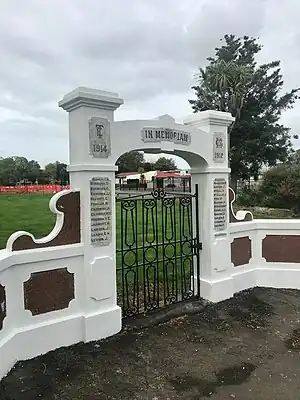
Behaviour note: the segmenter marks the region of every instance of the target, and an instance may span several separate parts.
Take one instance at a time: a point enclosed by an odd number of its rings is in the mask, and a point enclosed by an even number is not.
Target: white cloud
[[[192,111],[187,100],[194,95],[190,88],[193,83],[193,76],[198,66],[204,64],[206,57],[213,54],[213,50],[225,33],[259,36],[265,46],[261,56],[267,60],[281,59],[287,88],[297,86],[300,66],[300,28],[296,10],[300,8],[296,0],[288,0],[283,3],[278,0],[255,0],[251,2],[242,2],[238,0],[134,0],[130,1],[116,0],[105,1],[101,0],[28,0],[23,2],[18,0],[2,0],[0,18],[0,157],[16,154],[39,160],[41,164],[57,159],[68,161],[67,116],[57,108],[57,102],[64,94],[78,86],[87,86],[117,92],[125,99],[125,104],[117,112],[117,119],[153,117],[167,113],[179,119]],[[293,128],[294,134],[299,124],[299,104],[286,115],[284,121]]]

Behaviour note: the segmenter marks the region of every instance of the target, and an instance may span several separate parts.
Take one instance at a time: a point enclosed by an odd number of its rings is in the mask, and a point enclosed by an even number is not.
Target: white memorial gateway
[[[114,111],[123,104],[123,100],[115,93],[80,87],[67,94],[58,104],[69,113],[70,171],[70,182],[73,189],[80,190],[82,206],[81,210],[82,232],[84,244],[84,265],[89,296],[86,300],[86,307],[91,316],[91,327],[96,323],[103,323],[108,318],[116,323],[110,325],[110,330],[119,331],[121,324],[121,311],[116,302],[116,221],[115,182],[116,162],[121,155],[130,150],[138,150],[153,154],[162,152],[182,157],[191,166],[192,186],[198,185],[198,193],[199,212],[192,218],[198,218],[199,236],[202,245],[200,274],[200,288],[201,296],[212,301],[218,301],[221,289],[223,298],[233,295],[233,289],[226,280],[227,270],[231,264],[230,253],[230,239],[227,232],[228,218],[227,206],[228,202],[228,185],[227,128],[234,119],[229,113],[207,111],[191,115],[185,119],[183,124],[176,123],[172,117],[164,115],[156,119],[144,120],[114,121]],[[195,273],[193,279],[199,279]],[[220,289],[219,280],[223,285]],[[196,288],[199,282],[195,282]]]

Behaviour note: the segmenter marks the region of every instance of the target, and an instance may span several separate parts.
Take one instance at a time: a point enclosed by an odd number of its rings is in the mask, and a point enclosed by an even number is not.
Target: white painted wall
[[[7,373],[16,361],[28,359],[59,347],[85,340],[84,329],[85,323],[83,305],[84,300],[83,251],[83,244],[72,245],[41,249],[13,252],[6,250],[0,250],[0,283],[5,286],[6,300],[6,317],[3,323],[3,328],[0,332],[0,377]],[[69,272],[74,273],[75,285],[75,299],[71,301],[67,309],[33,316],[30,311],[24,309],[24,292],[23,285],[29,278],[31,273],[50,270],[66,267]]]
[[[253,286],[258,286],[280,288],[300,289],[300,264],[296,263],[277,263],[267,262],[262,256],[262,242],[266,235],[300,235],[300,220],[296,219],[279,220],[264,219],[266,220],[257,220],[246,222],[231,224],[230,229],[230,234],[232,239],[239,237],[247,236],[251,239],[252,251],[252,258],[248,265],[234,267],[232,263],[231,267],[232,273],[232,278],[234,282],[234,293]]]

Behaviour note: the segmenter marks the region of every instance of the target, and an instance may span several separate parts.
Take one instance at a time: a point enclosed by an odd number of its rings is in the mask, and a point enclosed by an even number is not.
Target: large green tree
[[[0,158],[0,185],[10,185],[36,183],[44,184],[49,183],[57,183],[65,185],[69,183],[69,175],[67,171],[67,165],[58,161],[46,165],[44,170],[42,169],[37,161],[28,159],[24,157],[14,156],[15,157]]]
[[[205,68],[200,68],[198,74],[198,84],[192,87],[196,95],[196,100],[189,100],[194,112],[212,109],[231,112],[236,119],[229,130],[230,134],[230,150],[231,184],[235,190],[237,179],[257,178],[263,165],[274,166],[279,161],[286,161],[292,148],[290,129],[279,122],[283,111],[292,108],[297,98],[298,88],[282,94],[283,84],[283,78],[280,67],[280,61],[274,61],[261,65],[257,65],[255,58],[262,48],[257,39],[246,36],[241,38],[233,35],[225,35],[221,46],[215,49],[215,56],[207,59],[209,63]]]
[[[144,155],[142,152],[136,151],[129,151],[120,156],[116,163],[118,167],[118,173],[131,172],[137,172],[142,166],[143,168],[144,160]]]
[[[177,168],[175,161],[173,159],[164,157],[159,157],[153,166],[154,170],[165,171],[169,171],[176,170]]]
[[[39,178],[41,171],[40,166],[38,162],[34,160],[29,160],[24,157],[13,156],[15,157],[0,158],[0,184],[5,185],[14,185],[18,183],[29,183],[27,182],[35,183]]]
[[[44,174],[48,182],[55,184],[60,184],[65,185],[69,183],[69,174],[67,170],[67,165],[58,161],[52,163],[50,163],[45,166],[44,170]]]

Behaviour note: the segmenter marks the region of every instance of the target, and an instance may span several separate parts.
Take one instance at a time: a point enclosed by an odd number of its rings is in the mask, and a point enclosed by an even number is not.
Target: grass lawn
[[[0,194],[0,249],[5,248],[7,240],[12,233],[21,230],[27,231],[32,234],[37,238],[43,237],[51,231],[55,222],[55,217],[49,209],[49,202],[52,196],[53,195],[29,194],[14,194],[8,195]]]

